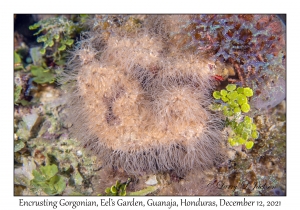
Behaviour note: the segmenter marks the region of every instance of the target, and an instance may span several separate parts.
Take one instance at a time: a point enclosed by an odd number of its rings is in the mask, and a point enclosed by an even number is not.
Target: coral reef
[[[197,54],[206,56],[217,62],[214,67],[216,73],[227,79],[231,82],[250,87],[254,90],[255,94],[251,103],[258,109],[264,109],[273,107],[280,103],[285,97],[285,73],[286,46],[285,43],[285,26],[276,15],[212,15],[192,15],[189,20],[183,23],[181,31],[175,36],[180,42],[182,47],[193,50]],[[230,73],[230,67],[235,69],[235,74]]]
[[[224,151],[222,147],[224,141],[221,118],[207,107],[212,103],[211,93],[215,84],[209,61],[196,55],[191,51],[182,50],[176,43],[174,39],[169,39],[178,29],[181,18],[180,16],[151,16],[146,16],[140,21],[134,21],[134,17],[124,19],[122,25],[107,27],[105,23],[111,23],[102,17],[102,25],[91,31],[75,50],[67,71],[61,79],[61,83],[69,84],[69,121],[74,124],[70,129],[74,137],[81,141],[84,146],[90,149],[103,160],[103,164],[123,168],[128,174],[142,174],[146,172],[150,172],[174,170],[178,173],[183,173],[193,168],[207,168],[222,159]]]
[[[285,99],[285,27],[275,15],[61,15],[40,16],[36,15],[15,15],[14,54],[14,191],[14,195],[45,195],[49,194],[68,195],[105,195],[105,189],[118,186],[117,180],[124,184],[130,178],[131,182],[126,187],[126,195],[270,195],[281,196],[286,194],[286,116]],[[43,23],[60,20],[80,28],[69,35],[67,26],[62,27],[57,41],[48,29],[41,25],[39,29],[46,29],[38,35],[39,44],[28,27],[36,22]],[[247,147],[228,140],[240,123],[246,129],[251,125],[254,144]],[[58,51],[67,34],[74,42],[74,49],[67,67],[59,81],[64,85],[56,84],[56,78],[65,67],[67,50]],[[226,95],[237,85],[237,93],[243,89],[249,105],[246,109],[237,105]],[[53,177],[59,177],[61,188],[54,186],[51,179],[39,180],[37,175],[50,165],[57,168]],[[48,46],[41,38],[44,34],[48,42],[53,47]],[[227,105],[226,113],[216,112]],[[232,116],[238,124],[230,123]],[[90,31],[79,34],[81,29]],[[125,194],[120,188],[117,194]],[[232,95],[237,104],[239,99]],[[44,55],[40,49],[47,49]],[[229,89],[223,90],[228,85]]]

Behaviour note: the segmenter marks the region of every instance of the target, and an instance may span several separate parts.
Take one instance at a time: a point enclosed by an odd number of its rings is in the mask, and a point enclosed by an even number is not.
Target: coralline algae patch
[[[219,61],[233,67],[236,73],[235,76],[229,75],[225,75],[229,82],[236,83],[245,86],[251,87],[255,92],[252,103],[256,109],[264,109],[273,107],[280,103],[285,97],[286,78],[285,63],[286,55],[285,30],[285,26],[276,15],[192,15],[188,21],[183,21],[182,30],[176,35],[183,48],[194,50],[196,54],[207,57],[215,61]]]

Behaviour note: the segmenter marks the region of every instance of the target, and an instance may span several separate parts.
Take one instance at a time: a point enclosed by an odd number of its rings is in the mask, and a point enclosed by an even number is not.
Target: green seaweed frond
[[[131,180],[129,177],[128,180],[126,182],[122,183],[118,180],[117,179],[116,184],[110,187],[106,188],[105,193],[106,196],[126,196],[126,188],[131,181]],[[101,196],[101,194],[98,195]]]
[[[50,53],[52,50],[52,55],[55,61],[59,61],[62,57],[62,52],[66,51],[68,47],[72,46],[75,40],[74,40],[76,33],[79,33],[82,29],[82,23],[86,21],[88,15],[79,15],[80,21],[76,22],[70,20],[64,16],[55,17],[41,20],[38,22],[28,27],[31,30],[39,30],[33,35],[39,35],[37,39],[37,43],[43,43],[43,48],[39,51],[42,55],[46,54],[46,50],[47,52],[48,48]]]
[[[127,194],[126,189],[128,185],[131,181],[131,180],[129,177],[128,180],[125,182],[121,184],[122,183],[118,180],[115,185],[114,185],[110,187],[106,188],[105,192],[105,196],[126,196]],[[128,193],[129,196],[144,196],[152,193],[156,191],[159,188],[156,186],[149,186],[139,191],[133,192]],[[102,196],[102,194],[98,194],[98,196]]]
[[[54,82],[56,78],[55,74],[52,70],[43,68],[42,66],[37,66],[31,65],[30,68],[31,72],[33,76],[33,81],[39,84],[49,83],[53,83]]]
[[[53,164],[54,165],[40,166],[39,171],[35,170],[34,169],[32,173],[34,177],[35,178],[30,181],[32,187],[36,189],[42,189],[46,194],[51,195],[56,195],[61,194],[64,190],[66,186],[66,183],[63,177],[57,174],[58,172],[58,168],[57,166]]]

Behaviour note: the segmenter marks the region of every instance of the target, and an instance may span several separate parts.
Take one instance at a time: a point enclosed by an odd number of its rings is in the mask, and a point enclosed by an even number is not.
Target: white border
[[[1,178],[0,203],[1,209],[5,209],[20,208],[17,201],[22,197],[13,197],[13,88],[13,14],[16,13],[51,13],[55,14],[64,13],[274,13],[287,13],[287,99],[287,164],[287,197],[249,197],[248,200],[278,200],[282,201],[282,205],[279,209],[299,206],[297,202],[298,200],[299,181],[297,178],[300,172],[299,161],[299,141],[299,118],[300,102],[298,101],[300,97],[299,93],[300,87],[298,87],[300,77],[299,46],[300,37],[299,28],[300,26],[298,6],[291,1],[259,0],[243,1],[239,0],[229,1],[222,0],[218,1],[193,1],[189,0],[181,1],[147,0],[149,1],[135,0],[127,1],[123,0],[101,1],[90,0],[78,1],[71,1],[53,0],[47,1],[33,0],[17,0],[13,1],[2,1],[1,6],[1,16],[0,20],[1,34],[0,44],[1,48],[1,59],[0,71],[2,74],[0,85],[1,91],[1,106],[0,113],[1,119],[0,123],[1,127],[0,149],[0,172]],[[205,200],[218,200],[220,197],[204,197]],[[243,197],[224,197],[229,200],[239,200]],[[46,198],[29,197],[25,198],[36,200]],[[66,199],[77,200],[80,198],[73,197]],[[177,200],[180,197],[166,197],[168,199],[172,198]],[[51,199],[58,200],[62,198],[51,197]],[[91,200],[100,198],[92,197]],[[165,197],[159,197],[162,201]]]

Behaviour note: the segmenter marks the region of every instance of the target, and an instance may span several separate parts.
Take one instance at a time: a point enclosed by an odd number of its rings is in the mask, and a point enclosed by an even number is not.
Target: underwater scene
[[[171,15],[137,14],[132,15],[102,14],[61,15],[39,14],[14,14],[14,195],[33,196],[61,195],[66,196],[82,195],[87,196],[160,196],[164,195],[177,196],[286,196],[286,15],[266,14],[196,14]]]

